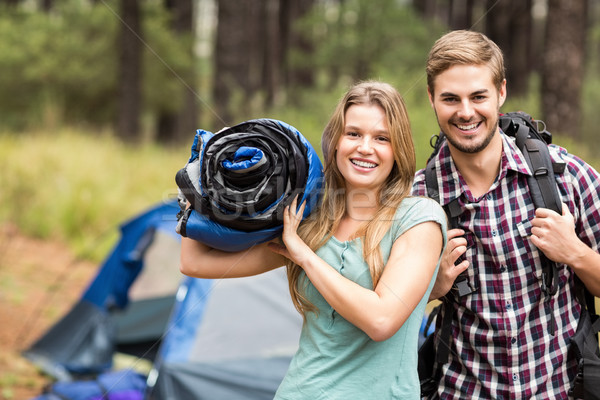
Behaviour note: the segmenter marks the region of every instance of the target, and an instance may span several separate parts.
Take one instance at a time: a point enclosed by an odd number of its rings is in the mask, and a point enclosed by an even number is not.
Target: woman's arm
[[[245,250],[237,252],[227,252],[212,248],[200,242],[186,237],[182,237],[180,261],[180,270],[183,274],[194,277],[216,279],[225,278],[242,277],[256,275],[284,265],[286,260],[280,255],[273,252],[267,248],[267,243],[259,244]]]
[[[385,340],[394,335],[407,319],[424,295],[432,278],[443,247],[443,238],[440,225],[434,222],[425,222],[417,225],[405,232],[394,242],[389,259],[379,282],[374,290],[367,289],[344,277],[314,253],[295,233],[299,222],[298,214],[289,211],[295,209],[294,203],[284,216],[284,231],[283,238],[286,248],[270,245],[273,249],[291,259],[303,268],[311,282],[331,306],[342,316],[363,331],[374,340],[379,341]]]

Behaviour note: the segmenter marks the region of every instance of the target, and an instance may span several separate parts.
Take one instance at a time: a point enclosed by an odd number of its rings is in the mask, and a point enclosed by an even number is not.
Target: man
[[[498,128],[500,108],[507,96],[503,57],[499,48],[483,34],[469,31],[453,31],[440,38],[431,49],[427,63],[427,81],[429,98],[440,128],[447,139],[434,159],[441,205],[446,205],[457,197],[461,212],[458,218],[458,228],[448,231],[449,241],[431,299],[444,297],[443,302],[450,301],[452,312],[450,336],[442,339],[450,346],[448,362],[442,366],[438,392],[432,397],[446,399],[484,398],[505,399],[566,399],[577,370],[574,360],[568,356],[568,343],[577,328],[581,307],[575,296],[574,280],[576,275],[596,297],[600,295],[600,198],[600,176],[593,168],[558,146],[549,146],[552,160],[566,163],[565,172],[556,176],[563,204],[562,215],[548,209],[535,210],[527,184],[527,177],[531,172],[515,142]],[[540,251],[558,264],[558,275],[553,279],[558,291],[552,295],[542,289]],[[464,270],[473,293],[459,297],[452,284]],[[413,194],[427,195],[424,169],[415,176]],[[440,335],[440,321],[446,310],[442,309],[435,334]]]

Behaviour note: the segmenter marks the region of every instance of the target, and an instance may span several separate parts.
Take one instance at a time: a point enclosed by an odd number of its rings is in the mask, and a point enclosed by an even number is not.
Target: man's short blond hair
[[[503,55],[501,50],[495,43],[482,33],[465,30],[458,30],[447,33],[436,41],[430,51],[426,65],[427,83],[430,93],[434,94],[434,85],[436,77],[448,69],[456,65],[487,65],[492,72],[492,78],[494,84],[499,91],[505,76],[505,71]]]

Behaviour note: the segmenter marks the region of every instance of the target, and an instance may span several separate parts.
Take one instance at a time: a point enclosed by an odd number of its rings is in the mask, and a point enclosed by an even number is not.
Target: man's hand
[[[587,246],[579,239],[575,231],[574,219],[567,206],[563,204],[562,209],[562,216],[550,209],[540,208],[536,210],[535,217],[532,221],[531,239],[532,243],[550,259],[555,262],[562,263],[572,266],[575,264],[574,258],[580,256]]]
[[[458,275],[467,269],[469,265],[468,261],[464,260],[457,265],[455,263],[459,257],[465,253],[467,249],[467,240],[462,236],[465,232],[460,229],[452,229],[448,231],[448,243],[442,257],[435,284],[429,297],[430,301],[443,297],[451,288]]]

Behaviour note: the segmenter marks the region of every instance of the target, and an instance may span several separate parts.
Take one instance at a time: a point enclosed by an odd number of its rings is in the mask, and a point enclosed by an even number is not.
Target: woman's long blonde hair
[[[387,83],[372,81],[366,81],[354,85],[339,102],[323,133],[321,143],[324,162],[324,189],[320,205],[301,225],[298,231],[301,238],[315,251],[327,242],[335,231],[346,212],[345,181],[337,166],[335,154],[338,141],[345,128],[345,115],[348,108],[353,105],[376,105],[382,108],[385,114],[395,161],[393,168],[378,195],[379,208],[372,219],[366,222],[359,233],[363,246],[363,256],[369,267],[374,287],[376,286],[384,267],[383,259],[378,245],[390,227],[397,208],[404,198],[410,194],[416,163],[410,123],[404,100],[397,90]],[[308,282],[300,266],[290,262],[287,266],[288,277],[291,296],[296,308],[302,313],[316,310],[304,295],[304,289]]]

